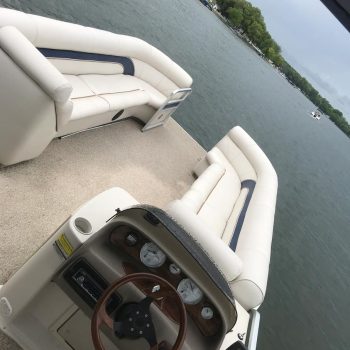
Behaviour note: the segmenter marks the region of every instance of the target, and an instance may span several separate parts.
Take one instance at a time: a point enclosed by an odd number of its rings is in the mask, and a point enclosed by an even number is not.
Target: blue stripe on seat
[[[245,188],[249,189],[243,206],[237,221],[237,223],[231,239],[230,245],[229,245],[232,250],[235,251],[240,233],[243,225],[247,210],[253,194],[255,188],[256,182],[253,180],[245,180],[241,182],[241,191],[244,187]]]
[[[125,75],[134,75],[135,71],[134,65],[131,59],[127,57],[101,54],[76,51],[55,49],[43,48],[37,48],[45,57],[50,58],[68,59],[90,61],[109,62],[114,63],[118,63],[122,65],[124,70],[123,73]]]

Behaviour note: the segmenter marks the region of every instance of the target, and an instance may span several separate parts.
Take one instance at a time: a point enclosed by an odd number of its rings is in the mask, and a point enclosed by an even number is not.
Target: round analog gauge
[[[208,320],[212,319],[214,314],[213,310],[211,309],[213,308],[207,307],[203,307],[201,311],[201,315],[203,319]]]
[[[175,275],[177,275],[181,273],[181,270],[176,264],[172,263],[169,265],[169,269],[170,273],[171,273]]]
[[[187,278],[180,281],[179,286],[178,284],[177,290],[181,297],[184,303],[187,304],[193,305],[199,303],[203,296],[203,293],[199,288],[192,280]]]
[[[140,253],[140,258],[142,263],[148,267],[152,268],[156,268],[161,266],[165,261],[166,257],[163,251],[155,244],[151,242],[147,243],[145,243],[142,247]]]

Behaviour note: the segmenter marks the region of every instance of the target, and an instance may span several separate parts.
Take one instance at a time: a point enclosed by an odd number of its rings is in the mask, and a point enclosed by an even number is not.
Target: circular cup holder
[[[90,234],[92,230],[92,226],[90,222],[86,219],[81,217],[79,217],[74,220],[74,224],[76,228],[80,233],[85,234]]]

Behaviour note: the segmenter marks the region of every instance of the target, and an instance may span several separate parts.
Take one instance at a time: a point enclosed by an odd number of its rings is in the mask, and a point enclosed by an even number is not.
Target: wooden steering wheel
[[[175,301],[178,307],[180,324],[177,338],[171,350],[180,350],[184,342],[187,328],[187,318],[185,306],[180,296],[172,285],[166,280],[160,277],[150,273],[134,273],[125,276],[114,282],[103,294],[96,304],[91,321],[91,331],[93,344],[96,350],[104,350],[101,340],[99,330],[102,324],[107,325],[113,332],[116,337],[131,339],[145,338],[150,346],[150,350],[156,350],[160,349],[160,343],[157,342],[155,331],[150,310],[151,303],[156,300],[163,300],[167,302],[167,296],[173,296],[172,301]],[[135,282],[142,280],[146,280],[157,283],[152,293],[152,296],[147,296],[138,303],[129,303],[122,306],[116,313],[114,320],[106,313],[106,306],[111,296],[115,292],[122,286],[130,282]]]

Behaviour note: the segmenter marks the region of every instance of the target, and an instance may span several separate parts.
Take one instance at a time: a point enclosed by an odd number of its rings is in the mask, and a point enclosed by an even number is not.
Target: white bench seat
[[[140,39],[24,13],[0,7],[0,59],[2,63],[3,76],[0,82],[0,91],[9,90],[0,97],[2,105],[1,122],[4,126],[0,131],[0,164],[8,165],[33,158],[39,155],[53,138],[62,136],[130,117],[134,117],[147,124],[175,90],[191,88],[192,79],[183,69],[162,52]],[[20,125],[22,110],[26,111],[26,128]],[[35,105],[40,101],[45,108]]]
[[[184,226],[203,245],[207,246],[208,234],[216,237],[217,243],[212,238],[208,253],[219,266],[225,276],[236,276],[229,280],[234,295],[242,306],[249,310],[260,305],[265,295],[268,275],[275,208],[278,184],[276,172],[265,154],[249,135],[241,127],[235,127],[211,150],[196,168],[195,172],[198,177],[182,198],[171,203],[167,206],[166,210],[176,221]],[[222,244],[217,241],[224,242],[230,249],[222,249]],[[231,261],[230,265],[226,265],[225,261]],[[235,256],[234,264],[231,256]]]

